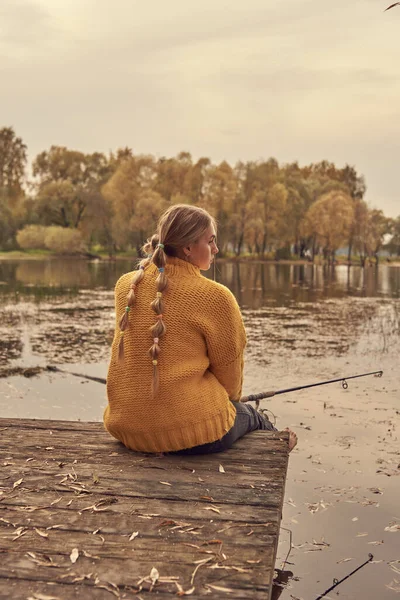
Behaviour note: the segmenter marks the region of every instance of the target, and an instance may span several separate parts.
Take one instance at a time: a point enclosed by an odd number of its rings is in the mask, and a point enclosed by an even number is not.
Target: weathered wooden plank
[[[3,430],[12,427],[18,430],[24,429],[40,429],[65,430],[85,432],[88,431],[98,431],[102,424],[98,422],[72,421],[55,420],[35,419],[2,418],[1,418],[0,429]]]
[[[27,597],[43,594],[66,600],[70,598],[149,598],[154,595],[175,596],[180,589],[190,590],[192,597],[270,598],[288,458],[287,432],[256,432],[239,441],[230,451],[220,455],[184,457],[168,455],[162,457],[131,452],[112,439],[100,423],[85,423],[0,419],[0,453],[3,467],[0,500],[0,550],[2,557],[0,568],[0,598],[6,589],[9,597]],[[180,580],[166,582],[158,580],[151,592],[149,575],[154,566],[161,577],[176,576]],[[76,563],[71,563],[72,548],[78,548],[80,554]],[[98,584],[99,579],[108,583],[102,589]]]
[[[145,468],[156,468],[163,469],[168,468],[187,469],[191,470],[195,467],[198,469],[213,470],[223,461],[224,453],[218,453],[206,456],[186,457],[166,455],[162,456],[146,455],[125,449],[121,450],[121,446],[115,443],[105,434],[104,440],[95,447],[85,443],[85,452],[84,459],[87,464],[100,459],[103,464],[117,466],[122,460],[125,464]],[[24,436],[10,436],[8,439],[0,435],[0,456],[3,460],[30,458],[36,461],[41,460],[64,462],[76,459],[76,452],[73,448],[74,444],[82,442],[78,439],[66,439],[64,435],[60,437],[55,436],[46,441],[45,445],[38,445],[37,440],[32,439],[31,432]],[[247,470],[260,470],[264,465],[271,465],[283,460],[282,452],[285,452],[287,445],[287,433],[282,431],[281,438],[275,439],[268,434],[268,452],[258,449],[254,444],[251,454],[244,450],[240,453],[230,452],[230,464],[234,467],[243,467]],[[258,460],[257,449],[262,455],[262,463]],[[252,439],[256,435],[251,434]]]
[[[49,582],[38,580],[32,580],[0,579],[0,599],[16,598],[37,600],[41,594],[57,600],[84,600],[88,598],[95,600],[111,600],[116,597],[122,600],[152,600],[156,597],[167,598],[173,596],[177,597],[178,587],[173,590],[172,586],[167,587],[160,585],[156,586],[151,593],[145,589],[139,593],[128,586],[120,586],[118,592],[107,582],[100,577],[96,585],[94,575],[90,578],[78,583],[58,582]],[[267,597],[265,589],[260,590],[255,588],[243,590],[230,588],[229,592],[208,588],[202,593],[197,593],[195,585],[195,591],[189,595],[192,600],[198,600],[205,597],[218,598],[233,598],[237,600],[263,600]],[[227,586],[226,582],[221,582],[218,587]]]
[[[189,502],[203,501],[200,499],[205,496],[212,497],[214,504],[245,504],[249,506],[264,506],[279,507],[282,484],[281,478],[277,481],[272,480],[244,488],[232,485],[205,482],[185,481],[175,481],[171,474],[162,480],[144,480],[134,479],[130,480],[125,489],[121,490],[121,481],[108,477],[103,477],[102,489],[98,485],[97,490],[106,495],[129,497],[133,499],[161,499],[173,501],[178,500],[185,500]],[[91,491],[96,489],[94,484],[81,487],[77,481],[69,481],[62,484],[59,479],[46,472],[30,472],[25,474],[17,473],[10,483],[10,491],[14,484],[23,477],[23,481],[19,486],[18,494],[22,494],[26,489],[56,491],[60,493],[74,490],[82,493],[84,489]],[[164,479],[170,480],[163,483]]]
[[[219,538],[215,537],[215,528],[209,527],[196,532],[200,535],[195,536],[188,532],[180,536],[177,530],[157,536],[148,534],[143,528],[134,540],[129,541],[132,530],[127,534],[111,534],[101,533],[96,535],[74,531],[55,530],[51,531],[40,529],[41,534],[48,534],[49,538],[44,538],[33,529],[27,530],[25,534],[15,540],[15,530],[2,537],[1,543],[7,545],[7,556],[14,556],[32,551],[48,556],[55,554],[65,558],[64,564],[70,565],[69,557],[74,547],[88,553],[99,561],[105,559],[123,559],[133,556],[137,564],[166,559],[169,564],[187,565],[212,556],[222,548],[228,564],[243,568],[249,565],[248,560],[253,561],[262,560],[273,551],[274,536],[259,532],[261,528],[254,528],[254,534],[250,538],[245,530],[235,538],[228,540],[226,534],[218,534]],[[211,542],[217,539],[222,543]]]
[[[227,511],[225,506],[218,514],[213,511],[206,512],[207,506],[203,505],[202,510],[190,511],[190,517],[188,517],[186,504],[186,511],[181,510],[178,516],[171,511],[175,503],[171,503],[159,513],[151,513],[152,517],[139,512],[132,512],[125,514],[117,509],[96,512],[92,508],[93,504],[86,501],[85,505],[80,510],[71,506],[64,509],[51,507],[30,511],[19,510],[22,506],[16,506],[1,504],[2,509],[0,525],[0,536],[9,528],[20,526],[31,528],[44,528],[57,525],[57,529],[68,531],[80,531],[90,533],[98,529],[103,533],[117,533],[129,535],[135,530],[160,531],[167,527],[168,520],[177,523],[176,528],[181,523],[187,523],[196,528],[208,524],[206,518],[212,520],[217,530],[227,530],[234,537],[240,526],[244,534],[253,530],[258,531],[257,527],[265,528],[265,524],[270,523],[268,531],[276,531],[278,517],[275,510],[264,510],[260,515],[258,510],[254,515],[245,514],[246,520],[239,519],[236,510]]]
[[[10,598],[14,599],[35,600],[41,597],[53,598],[55,600],[84,600],[87,586],[90,600],[111,600],[117,596],[103,588],[88,585],[84,587],[80,584],[57,583],[37,580],[25,580],[8,578],[0,578],[0,598],[4,600]],[[122,592],[120,597],[127,600],[135,598],[138,600],[138,596],[128,591]],[[146,597],[150,597],[150,593],[146,593]],[[141,594],[143,600],[145,596]]]
[[[168,502],[155,499],[151,501],[151,510],[149,510],[149,503],[144,501],[134,501],[130,498],[118,496],[115,503],[105,507],[102,501],[111,498],[98,493],[87,495],[76,495],[72,493],[59,494],[55,492],[33,492],[25,491],[20,499],[18,496],[7,496],[0,501],[0,505],[4,512],[3,516],[13,522],[13,518],[8,511],[14,511],[22,516],[26,514],[30,516],[44,511],[51,510],[51,520],[58,515],[62,518],[67,520],[75,518],[67,512],[75,513],[99,503],[99,513],[93,509],[89,512],[101,524],[103,515],[106,520],[110,514],[111,519],[114,513],[119,516],[131,518],[136,522],[142,522],[147,519],[146,514],[150,513],[159,515],[160,519],[170,519],[184,520],[187,516],[190,509],[190,518],[201,521],[211,516],[215,522],[225,523],[227,521],[242,523],[263,523],[280,519],[276,509],[260,506],[255,510],[249,510],[247,505],[225,503],[218,513],[214,511],[207,511],[207,506],[214,506],[212,501],[190,503],[190,508],[187,502],[181,501],[174,501]],[[89,514],[86,510],[83,514]],[[64,510],[66,515],[62,517]]]
[[[264,465],[262,470],[247,470],[239,465],[222,465],[225,471],[222,475],[218,470],[219,466],[214,470],[207,471],[195,469],[191,470],[148,467],[119,465],[115,466],[100,464],[96,462],[91,463],[83,462],[76,464],[69,462],[61,464],[57,461],[48,461],[32,460],[28,465],[25,459],[4,460],[0,459],[2,466],[2,488],[4,492],[11,491],[14,481],[24,477],[24,485],[28,483],[28,477],[39,474],[46,475],[50,480],[61,482],[66,485],[75,483],[86,488],[88,492],[102,491],[107,488],[110,479],[121,484],[134,486],[135,482],[149,482],[150,485],[173,478],[175,483],[191,482],[195,487],[219,485],[226,486],[236,485],[244,489],[249,488],[253,489],[263,487],[270,482],[281,483],[285,463],[280,460],[275,465]]]
[[[141,579],[149,576],[152,568],[156,568],[161,577],[176,578],[184,588],[188,589],[194,585],[207,590],[206,586],[211,584],[227,586],[231,589],[250,589],[254,587],[268,591],[269,584],[254,584],[254,575],[258,572],[258,578],[262,577],[262,567],[247,569],[246,565],[239,567],[231,565],[229,561],[223,561],[217,562],[211,555],[209,562],[199,565],[196,561],[184,563],[174,559],[175,550],[172,546],[169,553],[165,558],[161,555],[145,562],[136,559],[136,555],[126,556],[119,559],[107,558],[96,559],[81,554],[76,563],[72,565],[68,555],[56,553],[47,556],[36,552],[21,554],[17,553],[4,557],[0,566],[0,578],[10,577],[22,580],[44,580],[56,583],[63,579],[67,581],[90,574],[94,574],[106,581],[110,581],[119,586],[131,586],[138,589]],[[168,583],[164,589],[176,594],[177,589],[174,583]],[[149,584],[145,583],[142,587],[149,589]]]
[[[84,440],[85,448],[92,449],[115,451],[125,455],[146,457],[146,454],[134,453],[128,450],[110,436],[101,423],[93,423],[90,431],[80,430],[81,422],[68,422],[70,427],[56,428],[59,422],[50,420],[46,423],[54,423],[56,427],[48,428],[42,426],[40,421],[30,420],[30,427],[23,427],[19,428],[12,424],[5,425],[9,420],[0,418],[0,429],[2,434],[0,438],[0,448],[7,449],[7,441],[12,440],[13,447],[17,447],[17,442],[21,440],[24,446],[28,447],[41,448],[50,445],[53,440],[65,440],[65,450],[72,450],[76,442],[82,443],[82,434],[84,433]],[[251,436],[253,441],[251,450],[245,440],[239,440],[230,451],[233,457],[240,454],[245,458],[252,458],[261,451],[264,456],[280,449],[279,440],[287,441],[288,432],[253,432]],[[218,455],[209,455],[205,457],[178,457],[185,461],[191,461],[218,460]],[[270,444],[264,444],[266,439],[270,440]],[[271,441],[276,439],[276,445]],[[169,456],[169,460],[175,457]],[[71,424],[76,425],[74,428]]]

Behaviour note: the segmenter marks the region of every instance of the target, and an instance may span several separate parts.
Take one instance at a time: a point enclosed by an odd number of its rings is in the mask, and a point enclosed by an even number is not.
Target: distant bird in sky
[[[400,6],[400,2],[395,2],[385,9],[385,11],[386,11],[396,6]]]

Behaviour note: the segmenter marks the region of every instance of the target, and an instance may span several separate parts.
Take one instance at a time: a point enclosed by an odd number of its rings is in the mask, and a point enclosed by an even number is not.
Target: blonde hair
[[[138,285],[144,277],[144,273],[149,264],[154,264],[159,272],[156,281],[156,297],[151,303],[151,307],[156,315],[156,323],[149,329],[153,338],[153,343],[149,350],[149,354],[152,360],[153,368],[152,390],[154,395],[158,390],[159,384],[158,358],[160,353],[159,340],[166,334],[166,326],[163,319],[164,305],[163,295],[168,287],[168,280],[165,271],[168,256],[175,257],[182,253],[184,247],[191,245],[197,242],[211,224],[216,228],[215,219],[205,210],[196,206],[181,204],[176,204],[168,208],[159,219],[156,232],[141,249],[148,257],[140,261],[139,268],[134,274],[127,297],[127,305],[119,323],[120,331],[120,338],[118,350],[118,356],[121,361],[124,355],[124,333],[129,324],[129,313],[135,302],[136,297],[135,293]]]

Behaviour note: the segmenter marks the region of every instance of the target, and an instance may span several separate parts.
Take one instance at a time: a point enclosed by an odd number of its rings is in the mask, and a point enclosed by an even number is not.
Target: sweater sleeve
[[[207,348],[210,364],[209,368],[227,392],[231,400],[240,400],[243,382],[244,354],[246,343],[246,334],[240,309],[235,298],[228,288],[219,285],[219,294],[215,294],[215,300],[210,307],[210,316],[206,333]]]

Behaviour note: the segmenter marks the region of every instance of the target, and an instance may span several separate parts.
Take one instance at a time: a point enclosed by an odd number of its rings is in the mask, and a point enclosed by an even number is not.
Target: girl
[[[148,257],[141,261],[138,270],[122,276],[116,284],[115,299],[117,324],[107,379],[108,405],[104,414],[105,428],[129,449],[149,453],[176,452],[188,454],[217,452],[229,449],[237,439],[255,429],[274,430],[273,425],[250,405],[240,403],[243,377],[243,356],[246,343],[246,336],[239,307],[232,293],[224,286],[202,276],[201,272],[209,269],[218,251],[216,243],[216,223],[208,212],[198,207],[178,204],[170,207],[160,218],[156,233],[143,248]],[[290,431],[290,450],[297,442],[296,435]]]

